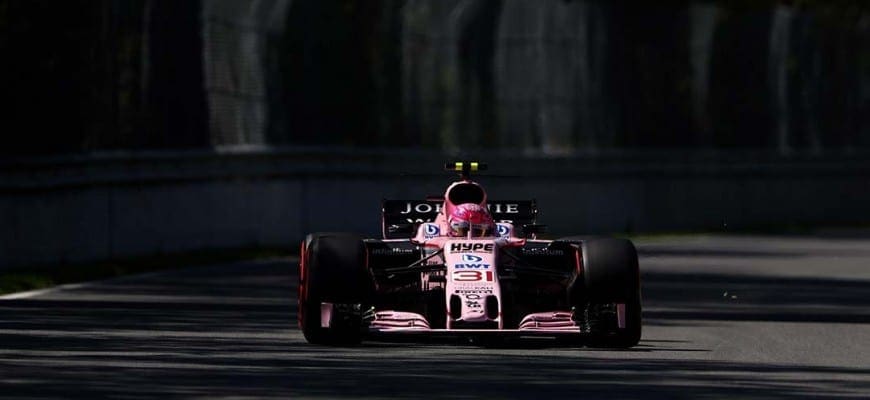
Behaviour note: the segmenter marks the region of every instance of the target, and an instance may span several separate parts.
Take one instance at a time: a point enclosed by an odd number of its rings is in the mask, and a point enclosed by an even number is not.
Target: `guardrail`
[[[440,194],[454,177],[440,170],[445,160],[454,158],[434,152],[375,149],[367,150],[238,148],[203,151],[120,153],[0,161],[0,269],[40,263],[62,263],[211,248],[294,246],[309,231],[351,231],[372,235],[379,234],[380,203],[383,198],[412,198]],[[478,158],[488,162],[491,169],[477,178],[488,189],[490,198],[537,199],[541,222],[549,225],[552,235],[661,230],[718,230],[765,225],[810,224],[848,224],[868,222],[870,159],[867,152],[782,157],[760,152],[704,152],[660,151],[652,152],[601,152],[562,157],[534,154],[484,153]]]

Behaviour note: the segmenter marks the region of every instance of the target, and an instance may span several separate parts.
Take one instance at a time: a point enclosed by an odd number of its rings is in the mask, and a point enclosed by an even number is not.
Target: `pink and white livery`
[[[537,239],[544,226],[536,224],[537,209],[534,201],[488,201],[484,188],[470,180],[470,172],[485,169],[484,163],[455,162],[446,167],[460,173],[460,180],[450,185],[442,198],[419,201],[384,200],[382,215],[383,238],[365,238],[349,233],[311,233],[302,244],[299,273],[299,324],[308,342],[320,344],[344,344],[391,335],[423,334],[497,338],[502,337],[547,336],[598,347],[630,347],[638,344],[641,334],[641,301],[637,254],[633,244],[626,239],[569,237],[555,240]]]

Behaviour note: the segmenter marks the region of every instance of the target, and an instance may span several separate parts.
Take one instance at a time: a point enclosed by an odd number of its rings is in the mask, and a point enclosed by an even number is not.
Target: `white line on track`
[[[77,289],[83,287],[94,282],[88,282],[86,283],[80,283],[66,284],[48,288],[13,293],[0,296],[0,300],[24,299],[57,291]]]
[[[148,278],[178,271],[179,268],[168,269],[114,277],[99,280],[84,282],[65,284],[47,288],[0,295],[0,300],[11,300],[28,298],[51,293],[58,291],[73,290],[95,285],[111,282],[125,281],[126,280]],[[243,263],[271,262],[275,260],[272,258],[257,260],[245,260],[228,263],[230,264]],[[214,263],[216,264],[194,266],[189,268],[206,268],[217,267],[227,265],[227,263]]]
[[[124,280],[145,278],[164,274],[172,270],[163,270],[137,274],[120,276],[99,280],[75,283],[65,284],[46,288],[0,295],[0,300],[5,300],[22,299],[52,293],[58,291],[73,290],[109,282],[115,282]]]

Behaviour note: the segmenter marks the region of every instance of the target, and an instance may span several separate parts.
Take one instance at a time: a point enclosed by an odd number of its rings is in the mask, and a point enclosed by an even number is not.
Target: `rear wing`
[[[382,230],[384,239],[408,238],[414,235],[416,228],[409,235],[407,231],[395,230],[391,231],[390,227],[406,226],[410,224],[415,226],[424,222],[434,222],[443,205],[443,200],[438,199],[420,200],[386,200],[382,201]],[[503,200],[501,201],[487,201],[489,208],[495,222],[506,222],[514,224],[520,234],[524,234],[523,225],[536,223],[537,213],[537,208],[535,200]]]

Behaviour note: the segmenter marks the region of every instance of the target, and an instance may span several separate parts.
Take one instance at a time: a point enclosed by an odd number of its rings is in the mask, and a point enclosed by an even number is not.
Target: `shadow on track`
[[[295,265],[285,260],[276,262],[189,270],[181,273],[100,285],[42,298],[0,302],[0,383],[6,396],[32,398],[156,397],[167,398],[214,397],[414,398],[536,398],[540,397],[647,398],[720,398],[809,399],[838,395],[844,398],[860,398],[870,391],[870,369],[722,362],[691,359],[692,350],[680,341],[643,341],[640,347],[622,352],[625,358],[603,357],[600,351],[540,345],[494,348],[450,344],[370,343],[349,349],[306,345],[296,328]],[[867,294],[859,284],[832,280],[772,279],[722,275],[701,278],[679,274],[651,273],[644,275],[645,296],[651,303],[679,311],[652,312],[646,320],[680,324],[686,320],[742,321],[767,319],[783,308],[817,306],[845,307],[855,312],[852,320],[866,323]],[[687,351],[685,360],[654,359],[656,351]],[[789,320],[824,320],[826,314],[795,312]],[[721,296],[723,285],[739,294],[740,308]]]
[[[689,274],[655,272],[642,275],[645,305],[668,310],[664,311],[644,311],[647,324],[651,320],[670,320],[753,321],[850,323],[870,323],[870,282],[864,281],[853,282],[835,279],[813,278],[754,277],[736,275],[714,274],[695,275]]]

